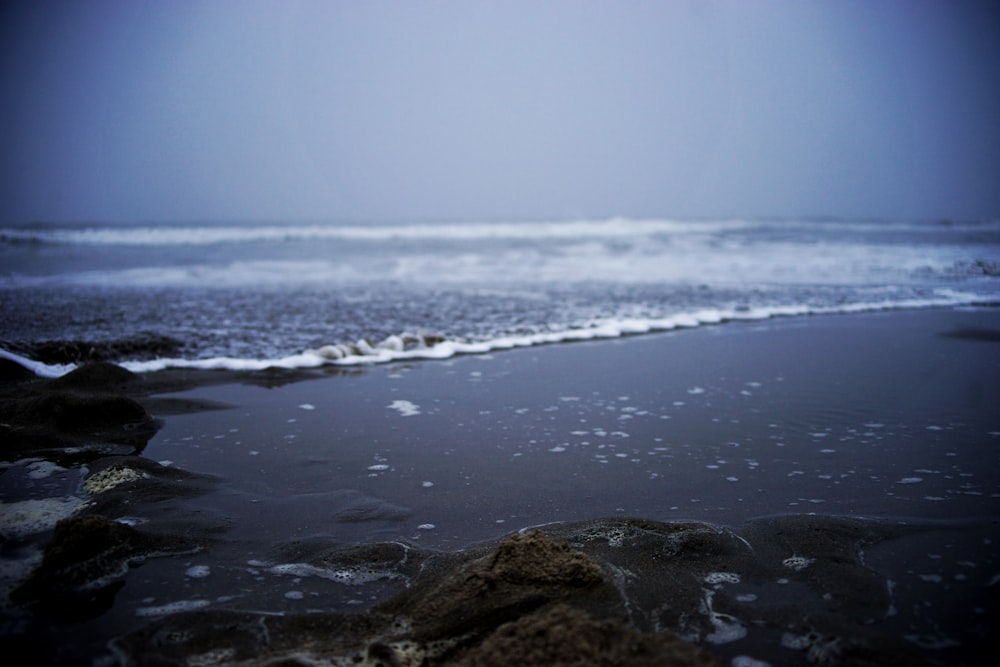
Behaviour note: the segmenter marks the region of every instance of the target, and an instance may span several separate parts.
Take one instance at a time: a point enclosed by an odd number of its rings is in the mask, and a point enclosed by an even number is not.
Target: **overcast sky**
[[[623,1],[353,2],[272,0],[7,2],[0,14],[0,169],[0,213],[5,223],[35,220],[155,221],[159,220],[452,219],[831,216],[926,219],[1000,217],[1000,17],[992,2],[841,0]]]

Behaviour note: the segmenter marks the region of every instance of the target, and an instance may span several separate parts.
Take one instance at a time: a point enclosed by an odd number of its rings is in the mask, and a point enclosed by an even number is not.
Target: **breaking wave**
[[[716,234],[735,231],[767,229],[779,233],[799,233],[819,230],[855,234],[933,232],[995,232],[1000,230],[1000,220],[960,222],[912,222],[874,223],[866,221],[764,221],[739,219],[710,220],[633,219],[620,217],[601,220],[512,221],[508,222],[478,221],[383,223],[236,224],[100,225],[31,225],[0,228],[0,244],[63,244],[141,246],[198,245],[226,243],[285,242],[320,240],[353,240],[366,241],[411,240],[455,241],[472,240],[575,240],[621,238],[632,240],[638,236],[661,235]]]
[[[561,343],[607,339],[743,321],[759,321],[777,318],[861,313],[883,311],[965,306],[996,306],[998,301],[977,295],[939,290],[936,297],[927,298],[863,302],[830,306],[796,305],[725,309],[701,309],[660,318],[618,318],[599,321],[588,327],[514,335],[502,335],[482,340],[450,339],[439,335],[407,333],[389,336],[380,341],[359,340],[348,343],[331,343],[280,358],[266,359],[226,357],[199,358],[163,357],[139,360],[119,359],[118,364],[134,372],[154,372],[173,368],[184,369],[251,371],[270,369],[304,369],[328,366],[364,366],[400,361],[446,359],[460,355],[476,354]],[[77,363],[46,363],[0,348],[0,357],[12,360],[45,377],[61,376],[77,367]]]

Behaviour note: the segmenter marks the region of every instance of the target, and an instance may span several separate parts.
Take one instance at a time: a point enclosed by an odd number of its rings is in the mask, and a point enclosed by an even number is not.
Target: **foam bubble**
[[[27,467],[29,471],[27,475],[30,479],[37,480],[48,478],[54,473],[65,472],[67,469],[51,462],[42,460],[29,463]]]
[[[772,667],[770,663],[747,656],[743,655],[734,657],[731,661],[731,667]]]
[[[715,630],[705,636],[706,641],[713,644],[724,644],[743,639],[747,634],[747,628],[736,618],[728,614],[714,611],[712,604],[714,592],[706,590],[701,605],[701,611],[707,615]]]
[[[26,500],[13,503],[0,503],[0,535],[7,539],[16,539],[53,529],[58,521],[72,516],[87,504],[84,500],[70,496]]]
[[[420,413],[420,407],[408,400],[394,400],[388,407],[399,412],[401,416],[405,417],[419,415]]]
[[[705,576],[703,580],[706,583],[712,584],[733,583],[733,584],[740,583],[741,579],[738,574],[729,572],[712,572]]]
[[[794,555],[783,560],[782,563],[785,567],[796,571],[800,571],[810,565],[816,560],[800,556]]]
[[[95,495],[106,492],[122,484],[149,478],[147,473],[126,467],[118,466],[113,466],[95,473],[85,481],[82,488],[88,494]]]
[[[272,566],[268,569],[272,574],[300,577],[314,576],[346,585],[361,585],[383,579],[398,579],[402,576],[394,572],[361,567],[325,568],[306,563],[285,563]]]
[[[199,609],[209,606],[210,602],[207,600],[187,600],[183,601],[177,601],[155,606],[140,607],[135,609],[135,615],[139,617],[153,617],[164,616],[181,612]]]

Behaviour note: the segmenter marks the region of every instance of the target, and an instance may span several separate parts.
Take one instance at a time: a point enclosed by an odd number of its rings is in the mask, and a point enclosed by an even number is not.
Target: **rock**
[[[211,664],[264,666],[322,664],[490,667],[497,665],[553,665],[557,667],[601,665],[719,665],[741,663],[858,665],[935,664],[907,643],[877,627],[893,614],[886,581],[863,565],[859,550],[895,533],[895,527],[858,520],[812,516],[790,516],[755,521],[741,532],[698,522],[663,523],[649,520],[616,518],[557,525],[510,536],[495,546],[480,546],[453,553],[423,552],[399,544],[340,554],[309,545],[284,555],[317,567],[378,565],[379,582],[387,576],[407,582],[408,587],[362,613],[338,611],[278,615],[215,609],[172,615],[112,641],[116,651],[130,667],[184,665],[214,657]]]
[[[110,608],[129,568],[154,555],[182,552],[191,549],[191,545],[181,538],[149,536],[98,514],[63,519],[56,524],[52,538],[45,548],[42,563],[25,582],[11,593],[10,599],[17,604],[34,604],[46,615],[57,620],[76,621],[94,618]]]
[[[83,364],[74,370],[52,381],[50,386],[65,389],[97,391],[105,393],[117,392],[140,381],[140,376],[120,366],[106,362],[93,362]]]
[[[539,529],[523,534],[515,534],[500,543],[488,570],[487,577],[512,583],[575,586],[589,586],[599,584],[604,578],[600,568],[583,553],[572,549],[568,545],[553,542]]]
[[[668,632],[651,634],[628,627],[623,601],[603,569],[587,555],[536,530],[508,537],[495,548],[480,548],[457,554],[424,555],[417,561],[397,550],[373,554],[387,566],[420,571],[409,589],[362,614],[327,613],[278,616],[220,610],[176,614],[111,642],[128,665],[183,665],[210,655],[218,658],[217,664],[290,665],[294,664],[419,665],[557,665],[722,665],[717,659]]]
[[[108,341],[55,340],[17,346],[19,352],[33,359],[50,364],[62,364],[98,361],[106,361],[110,359],[148,359],[160,357],[176,356],[183,346],[181,341],[163,335],[147,334],[125,339]]]
[[[620,599],[597,565],[582,553],[552,541],[539,530],[523,535],[516,534],[502,541],[494,551],[450,570],[440,577],[431,577],[376,608],[381,614],[413,616],[412,638],[419,642],[435,641],[444,637],[479,636],[504,623],[556,601],[576,601],[588,609],[604,608],[608,613],[622,614]]]
[[[645,634],[616,621],[598,620],[567,605],[559,604],[544,611],[529,615],[501,626],[483,642],[469,651],[463,658],[454,663],[455,667],[506,667],[510,665],[544,665],[548,667],[664,667],[724,666],[726,662],[669,633]]]
[[[199,495],[212,489],[218,481],[216,477],[191,472],[174,466],[164,466],[139,456],[122,456],[99,457],[88,464],[89,471],[81,488],[90,495],[90,512],[115,517],[149,508],[149,513],[161,518],[167,514],[167,508],[154,509],[165,500]],[[188,529],[194,531],[194,526],[189,524]]]
[[[356,523],[372,521],[403,521],[412,515],[412,510],[377,498],[362,496],[350,502],[349,506],[337,511],[334,518],[337,522]]]
[[[114,364],[97,363],[85,365],[60,378],[52,379],[35,378],[29,382],[0,382],[0,433],[4,450],[17,452],[22,456],[38,455],[45,451],[107,443],[142,449],[160,425],[139,402],[125,395],[143,382],[140,377]],[[23,373],[8,365],[7,374],[15,377],[24,377]]]
[[[13,360],[0,357],[0,382],[7,383],[19,383],[38,378],[32,371]]]
[[[81,394],[65,392],[52,392],[24,400],[20,403],[17,417],[18,421],[36,424],[49,424],[66,433],[76,433],[92,431],[128,425],[140,425],[149,422],[151,418],[140,404],[126,396]]]

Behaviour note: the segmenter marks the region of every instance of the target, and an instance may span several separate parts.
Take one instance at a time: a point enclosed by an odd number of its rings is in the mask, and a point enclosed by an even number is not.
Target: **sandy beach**
[[[3,548],[6,591],[14,598],[3,609],[3,643],[59,664],[85,664],[108,654],[109,639],[125,664],[177,664],[214,650],[218,664],[251,664],[360,655],[371,664],[405,664],[416,656],[435,664],[494,664],[475,654],[507,622],[542,613],[567,623],[561,603],[589,615],[582,624],[609,621],[649,639],[670,631],[714,658],[735,665],[805,665],[825,655],[832,664],[979,664],[997,618],[997,521],[1000,516],[1000,416],[1000,310],[966,308],[778,319],[404,364],[255,373],[171,371],[135,376],[103,370],[82,381],[21,378],[9,367],[4,385]],[[378,618],[417,618],[431,594],[470,570],[508,592],[493,623],[433,625],[387,631]],[[588,584],[479,572],[502,538],[540,526],[539,549],[567,549],[597,569]],[[71,516],[107,518],[87,565],[59,559],[51,541],[55,519]],[[218,629],[279,613],[284,640],[261,644]],[[355,619],[323,640],[293,619]],[[162,631],[214,627],[210,636],[164,648]],[[366,552],[344,566],[345,550],[398,544],[404,555]],[[59,618],[51,603],[66,594],[79,598],[79,613]],[[52,411],[45,395],[102,396]],[[109,415],[103,422],[76,425],[74,413]],[[99,545],[128,545],[112,557]],[[517,561],[531,572],[538,560]]]

